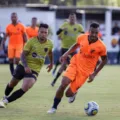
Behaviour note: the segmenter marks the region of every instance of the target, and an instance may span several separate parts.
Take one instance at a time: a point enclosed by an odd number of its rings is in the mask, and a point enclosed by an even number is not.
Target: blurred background
[[[77,17],[77,22],[83,25],[85,31],[88,31],[89,24],[93,21],[97,21],[100,25],[100,32],[102,35],[102,39],[105,44],[106,44],[108,52],[108,56],[109,60],[108,59],[108,64],[120,64],[120,13],[120,0],[4,0],[6,1],[0,0],[0,44],[4,37],[5,29],[7,25],[11,22],[10,17],[11,13],[13,12],[17,12],[19,20],[19,22],[23,23],[25,26],[29,26],[31,23],[31,18],[33,17],[37,17],[39,21],[37,22],[40,23],[47,23],[50,27],[50,31],[49,38],[53,41],[54,45],[54,50],[53,48],[54,53],[55,63],[60,55],[60,40],[58,40],[58,38],[56,34],[56,32],[64,21],[68,20],[69,13],[74,12],[76,13]],[[5,50],[0,52],[0,62],[1,64],[8,63],[7,52],[7,48],[8,40],[4,49]]]

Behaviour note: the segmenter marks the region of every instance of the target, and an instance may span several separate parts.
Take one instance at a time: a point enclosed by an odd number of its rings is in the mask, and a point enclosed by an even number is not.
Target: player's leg
[[[70,84],[71,80],[69,78],[65,77],[63,77],[61,84],[58,89],[54,98],[53,106],[52,107],[48,112],[49,113],[54,113],[56,110],[63,96],[64,92],[64,91],[69,84]]]
[[[55,113],[56,110],[58,105],[59,105],[60,102],[63,96],[64,92],[64,91],[69,84],[75,79],[77,71],[77,68],[75,64],[76,64],[75,61],[76,63],[75,58],[74,56],[71,60],[71,62],[69,66],[67,68],[64,74],[64,76],[60,86],[57,91],[55,96],[54,101],[52,108],[47,112],[50,113]],[[71,95],[73,95],[72,93]]]
[[[23,71],[22,76],[24,73],[24,77],[22,87],[11,94],[7,99],[6,99],[2,101],[6,104],[14,101],[18,99],[24,95],[34,84],[36,81],[36,79],[38,75],[36,72],[32,71],[32,73],[30,74],[25,73],[24,68],[24,67],[20,65],[22,67]]]
[[[8,84],[6,87],[5,92],[5,96],[7,96],[11,93],[14,88],[18,83],[24,76],[24,71],[25,73],[24,68],[22,65],[18,65],[15,70],[13,74],[13,78],[12,79]]]
[[[117,64],[119,64],[120,62],[120,51],[119,49],[117,56]]]
[[[69,103],[73,103],[76,97],[77,92],[80,87],[84,84],[88,77],[88,76],[84,74],[79,70],[79,72],[77,72],[75,79],[71,82],[70,86],[67,90],[66,93],[66,97],[68,97],[68,101]]]
[[[54,67],[52,74],[54,75],[56,71],[59,64],[60,64],[59,60],[58,59],[55,65],[55,69]]]
[[[63,63],[62,63],[54,79],[51,84],[53,87],[54,85],[55,84],[57,80],[60,76],[62,73],[66,68],[67,61]],[[61,51],[61,55],[62,55],[69,49],[66,49],[62,48]]]
[[[18,99],[24,95],[31,87],[32,89],[32,87],[36,81],[34,78],[24,78],[23,81],[22,87],[14,92],[12,92],[14,93],[10,95],[7,99],[8,103],[12,102]]]
[[[57,80],[65,69],[66,69],[66,66],[67,62],[63,62],[65,63],[62,63],[60,67],[58,72],[57,73],[57,74],[51,84],[53,87],[54,85],[55,84]]]
[[[15,64],[18,65],[20,60],[20,57],[22,52],[23,46],[18,46],[15,50]]]
[[[4,97],[4,98],[0,103],[0,107],[3,108],[4,108],[6,104],[8,101],[7,99],[10,94],[14,88],[18,83],[24,76],[25,70],[24,72],[24,67],[22,65],[18,65],[15,70],[13,76],[12,80],[10,81],[6,87],[5,92],[5,96],[6,96],[8,97]]]
[[[5,98],[8,97],[16,85],[17,85],[20,80],[17,79],[13,77],[12,79],[7,85],[5,89]]]
[[[9,66],[11,74],[12,76],[14,72],[14,62],[15,52],[14,48],[10,47],[8,47],[8,54],[9,62]]]

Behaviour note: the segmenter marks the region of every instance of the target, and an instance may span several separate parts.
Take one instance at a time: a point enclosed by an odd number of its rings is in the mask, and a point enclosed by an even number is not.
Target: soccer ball
[[[91,101],[86,104],[85,105],[84,109],[86,114],[89,116],[93,116],[97,114],[99,109],[99,105],[95,102],[93,101]]]

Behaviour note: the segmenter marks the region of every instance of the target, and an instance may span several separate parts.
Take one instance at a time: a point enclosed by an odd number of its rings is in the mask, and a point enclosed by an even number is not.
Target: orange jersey
[[[25,27],[20,23],[16,23],[18,24],[14,26],[13,24],[9,24],[6,28],[6,33],[9,37],[9,45],[15,46],[14,45],[16,46],[17,45],[23,45],[24,41],[23,40],[23,35],[26,31],[25,32]]]
[[[26,31],[28,38],[29,39],[33,37],[34,37],[38,36],[38,32],[39,28],[37,27],[33,28],[30,26],[31,27],[27,27],[26,30]]]
[[[77,61],[78,69],[80,70],[84,72],[84,73],[91,74],[94,70],[97,63],[97,60],[98,62],[100,56],[103,56],[107,54],[106,48],[103,42],[99,39],[94,43],[89,44],[88,38],[88,34],[84,34],[79,36],[78,35],[77,42],[80,46],[80,50],[78,54],[75,57],[76,63]]]

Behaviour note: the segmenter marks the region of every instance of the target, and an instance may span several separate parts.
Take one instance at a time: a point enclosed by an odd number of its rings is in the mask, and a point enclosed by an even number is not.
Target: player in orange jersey
[[[27,27],[26,30],[26,31],[28,38],[29,39],[33,37],[39,36],[38,35],[38,30],[39,28],[37,26],[37,18],[35,17],[33,17],[31,21],[31,26]]]
[[[52,108],[47,112],[50,113],[55,113],[60,102],[63,96],[65,89],[68,87],[67,91],[66,92],[66,97],[69,97],[69,103],[71,103],[75,100],[76,94],[79,88],[86,82],[87,78],[89,78],[88,83],[92,82],[93,81],[95,77],[104,66],[107,62],[107,53],[106,48],[104,44],[98,37],[99,28],[99,24],[95,23],[92,23],[90,26],[90,34],[85,34],[78,36],[77,41],[60,59],[61,62],[65,61],[68,55],[73,52],[78,48],[80,47],[80,51],[72,57],[71,61],[64,74],[61,84],[58,89],[55,96],[54,101]],[[102,60],[101,62],[95,71],[94,70],[98,60],[100,56]],[[68,86],[69,85],[69,88]]]
[[[18,64],[20,59],[20,55],[21,55],[24,43],[25,42],[27,41],[26,32],[24,31],[26,31],[24,26],[20,23],[18,21],[17,12],[16,14],[15,12],[11,14],[11,21],[12,21],[6,28],[6,34],[5,38],[2,42],[0,48],[1,49],[3,49],[3,46],[7,38],[8,37],[9,37],[8,50],[8,54],[10,69],[12,75],[13,75],[14,69],[14,57],[15,59],[15,64]]]

